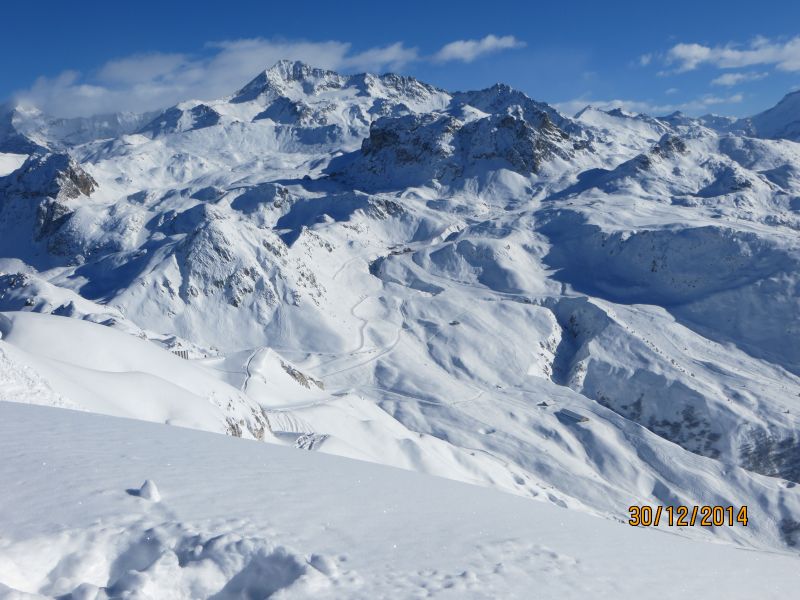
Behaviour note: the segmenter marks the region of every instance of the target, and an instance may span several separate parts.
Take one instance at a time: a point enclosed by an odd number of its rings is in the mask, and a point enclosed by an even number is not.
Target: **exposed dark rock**
[[[0,191],[4,191],[6,194],[32,198],[37,197],[47,197],[63,200],[74,199],[80,196],[89,196],[97,189],[97,183],[82,167],[67,154],[51,154],[35,155],[27,159],[20,168],[7,176],[0,179]]]

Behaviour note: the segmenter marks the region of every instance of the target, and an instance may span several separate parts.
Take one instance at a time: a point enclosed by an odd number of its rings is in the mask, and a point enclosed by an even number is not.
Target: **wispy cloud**
[[[137,54],[120,59],[108,61],[99,70],[97,75],[99,80],[107,82],[132,83],[137,83],[143,80],[156,79],[169,76],[188,61],[186,54],[147,53],[145,54]]]
[[[758,65],[774,65],[777,69],[785,71],[800,71],[800,35],[785,41],[776,41],[763,37],[754,38],[749,44],[743,46],[731,43],[723,46],[708,46],[696,43],[680,43],[674,46],[667,52],[666,59],[668,63],[676,65],[677,72],[691,71],[702,65],[709,65],[721,68],[740,68]]]
[[[440,62],[459,61],[469,63],[481,56],[503,50],[510,49],[521,48],[525,46],[525,42],[519,40],[512,35],[502,36],[497,36],[490,34],[481,39],[475,40],[458,40],[447,44],[440,49],[433,57],[433,61]]]
[[[404,46],[400,41],[389,46],[373,48],[345,59],[340,67],[369,71],[380,71],[386,68],[392,70],[396,70],[400,69],[409,63],[419,60],[419,53],[417,48],[409,48]]]
[[[749,72],[745,73],[726,73],[715,78],[711,82],[712,85],[730,87],[741,83],[763,79],[769,75],[767,72]]]
[[[602,110],[608,110],[620,108],[628,112],[649,114],[658,116],[672,113],[676,111],[695,113],[706,111],[717,105],[739,104],[744,99],[742,94],[737,93],[727,96],[705,95],[686,102],[676,103],[659,103],[647,101],[625,99],[599,100],[582,97],[554,104],[556,108],[564,114],[572,115],[589,105],[593,106]]]
[[[16,93],[17,99],[36,105],[45,111],[60,116],[87,115],[118,111],[142,112],[162,108],[183,100],[216,98],[233,92],[262,70],[283,58],[299,60],[325,68],[373,68],[402,63],[403,56],[416,56],[416,51],[395,45],[391,52],[378,48],[354,54],[349,43],[337,41],[308,42],[255,39],[240,39],[207,44],[202,55],[153,53],[133,55],[109,61],[92,73],[82,74],[72,71],[66,71],[53,78],[39,77],[29,89]],[[378,64],[382,51],[384,64]]]
[[[441,63],[456,60],[470,62],[480,56],[505,49],[522,47],[524,43],[511,36],[489,35],[479,40],[460,40],[447,44],[432,56],[422,56],[417,48],[398,42],[354,52],[351,43],[340,41],[298,41],[257,38],[230,40],[206,44],[202,53],[194,55],[178,53],[140,53],[108,61],[92,72],[83,74],[69,69],[54,77],[39,77],[30,88],[17,92],[16,99],[39,107],[46,112],[64,117],[89,115],[120,111],[142,112],[159,109],[187,99],[212,99],[232,93],[261,71],[281,59],[299,60],[314,66],[346,72],[399,70],[414,62],[425,61]]]

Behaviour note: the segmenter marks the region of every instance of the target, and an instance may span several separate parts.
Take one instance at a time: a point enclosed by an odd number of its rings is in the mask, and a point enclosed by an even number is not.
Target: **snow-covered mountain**
[[[784,138],[800,142],[800,91],[796,91],[786,95],[777,105],[748,119],[744,119],[741,125],[743,130],[756,136],[775,139]]]
[[[134,132],[154,117],[156,113],[116,113],[86,117],[60,118],[48,116],[33,105],[0,105],[0,152],[33,151],[44,148],[61,149],[94,140],[116,137]]]
[[[339,74],[283,60],[225,99],[183,102],[154,115],[127,115],[66,122],[14,108],[0,128],[0,307],[0,364],[8,375],[0,381],[0,397],[177,424],[294,445],[478,483],[622,521],[630,504],[746,504],[759,514],[748,527],[685,530],[683,534],[723,539],[754,547],[785,550],[800,545],[800,247],[800,154],[791,95],[775,108],[751,119],[751,130],[716,118],[659,117],[588,108],[571,118],[506,86],[453,94],[407,77]],[[168,354],[186,350],[190,363]]]

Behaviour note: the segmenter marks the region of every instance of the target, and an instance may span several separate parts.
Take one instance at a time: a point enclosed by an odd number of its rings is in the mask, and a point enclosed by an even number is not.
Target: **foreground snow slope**
[[[794,556],[737,549],[615,523],[494,491],[350,460],[174,428],[57,409],[0,402],[0,555],[0,598],[261,598],[273,594],[277,598],[643,598],[791,598],[800,583],[800,561]],[[158,502],[139,496],[138,487],[150,479],[162,498]]]

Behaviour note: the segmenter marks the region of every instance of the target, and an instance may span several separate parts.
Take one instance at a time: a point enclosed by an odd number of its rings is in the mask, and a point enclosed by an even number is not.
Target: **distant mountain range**
[[[345,75],[283,60],[231,95],[214,101],[186,101],[155,114],[119,114],[76,119],[54,119],[32,108],[8,107],[0,118],[0,306],[1,353],[23,377],[0,381],[0,397],[162,421],[171,417],[118,391],[130,381],[175,409],[175,423],[291,444],[479,483],[620,520],[631,503],[748,505],[761,515],[746,528],[695,529],[688,535],[715,536],[762,548],[783,549],[800,545],[800,216],[800,92],[791,93],[772,109],[746,119],[674,114],[658,117],[587,107],[572,118],[505,85],[455,94],[400,75]],[[151,352],[186,350],[199,374],[166,370]],[[145,360],[94,322],[153,342]],[[35,320],[14,310],[51,314],[87,322],[67,330],[55,316]],[[103,351],[87,357],[67,337]],[[118,353],[128,358],[118,365],[104,358]],[[196,386],[205,377],[221,386]],[[125,380],[127,371],[149,375]]]

